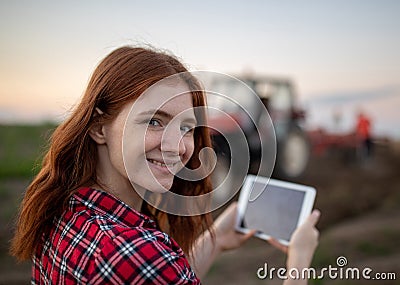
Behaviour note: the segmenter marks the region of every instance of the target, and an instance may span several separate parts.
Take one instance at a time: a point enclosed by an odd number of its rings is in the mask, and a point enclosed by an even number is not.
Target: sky
[[[180,58],[192,70],[208,70],[232,74],[260,74],[291,78],[296,83],[299,104],[307,110],[307,122],[310,127],[322,126],[328,128],[346,131],[351,129],[357,111],[362,109],[372,117],[374,130],[379,134],[400,137],[400,71],[400,1],[379,0],[263,1],[111,1],[107,0],[65,1],[36,1],[0,0],[0,122],[37,122],[43,120],[62,120],[83,93],[89,78],[97,63],[113,49],[125,44],[148,44],[171,52]],[[332,119],[334,113],[341,113],[340,123]]]

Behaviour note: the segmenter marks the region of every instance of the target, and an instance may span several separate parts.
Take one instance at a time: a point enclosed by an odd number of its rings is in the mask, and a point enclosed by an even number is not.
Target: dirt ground
[[[320,231],[320,243],[313,262],[313,267],[319,269],[330,266],[337,266],[336,259],[341,256],[346,258],[348,263],[346,267],[371,268],[374,273],[396,273],[397,281],[345,280],[332,280],[326,276],[322,279],[311,280],[308,284],[400,284],[400,187],[400,158],[399,145],[379,145],[375,150],[374,156],[366,161],[355,160],[338,150],[319,156],[313,156],[306,174],[298,182],[316,187],[318,192],[315,207],[321,209],[322,215],[318,227]],[[225,253],[218,257],[207,276],[202,280],[204,284],[282,284],[281,280],[275,278],[271,280],[260,280],[257,276],[257,270],[267,262],[269,268],[283,266],[285,262],[284,254],[268,245],[266,242],[253,238],[244,246],[237,250]],[[30,276],[30,263],[18,264],[6,253],[11,235],[13,220],[17,206],[28,180],[10,179],[2,179],[0,183],[0,249],[0,284],[28,284]]]

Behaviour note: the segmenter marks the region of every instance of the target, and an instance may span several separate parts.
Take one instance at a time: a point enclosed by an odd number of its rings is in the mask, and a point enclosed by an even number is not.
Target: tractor
[[[226,140],[227,136],[234,137],[236,132],[241,130],[247,139],[250,156],[249,167],[249,173],[265,175],[259,169],[261,157],[261,142],[276,138],[276,157],[272,177],[289,180],[300,177],[306,169],[310,155],[310,144],[307,135],[302,126],[306,113],[297,106],[295,88],[291,80],[262,76],[253,76],[235,77],[240,80],[226,80],[226,77],[217,76],[209,81],[212,90],[231,96],[241,106],[237,107],[228,100],[210,100],[210,105],[229,114],[240,125],[240,130],[234,127],[232,123],[227,122],[219,115],[210,115],[209,122],[212,130],[218,128],[218,132],[212,131],[213,144],[218,158],[225,162],[225,168],[229,167],[230,162],[241,153],[232,153]],[[263,137],[254,126],[256,121],[271,120],[275,134],[275,138]],[[267,109],[270,119],[265,116],[265,108]],[[242,88],[244,82],[247,88]]]

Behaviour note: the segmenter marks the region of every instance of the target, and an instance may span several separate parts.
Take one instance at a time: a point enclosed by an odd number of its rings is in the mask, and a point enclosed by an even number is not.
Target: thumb
[[[310,214],[311,215],[307,218],[307,222],[311,224],[313,226],[315,226],[317,223],[320,217],[320,211],[316,209]]]

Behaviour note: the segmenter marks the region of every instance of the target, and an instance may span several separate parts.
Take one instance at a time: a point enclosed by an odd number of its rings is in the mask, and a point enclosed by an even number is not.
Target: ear
[[[105,130],[104,125],[99,123],[95,123],[89,130],[89,134],[92,139],[98,144],[104,144],[106,143]]]

